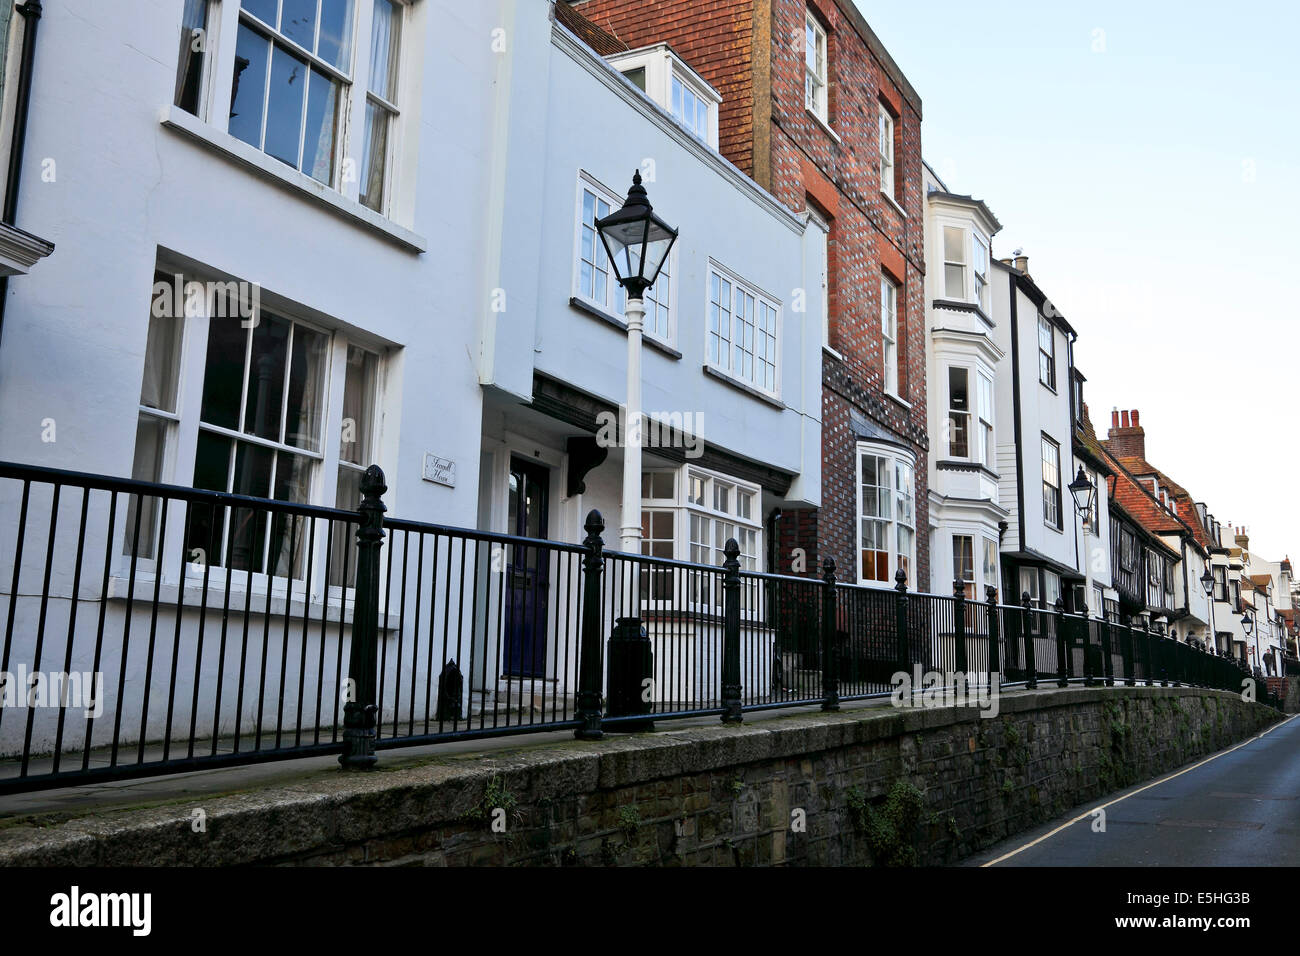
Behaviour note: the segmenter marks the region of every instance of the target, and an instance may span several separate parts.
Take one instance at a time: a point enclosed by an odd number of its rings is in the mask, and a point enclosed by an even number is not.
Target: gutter
[[[1023,474],[1023,454],[1024,448],[1022,439],[1020,362],[1019,357],[1017,289],[1016,274],[1009,273],[1011,343],[1013,378],[1013,407],[1014,433],[1016,449],[1016,474],[1018,501],[1018,521],[1019,547],[1022,551],[1027,548],[1026,535],[1024,483]]]
[[[2,222],[14,227],[25,147],[38,28],[43,11],[41,0],[27,0],[14,9],[25,19],[15,106],[14,127],[2,214]],[[3,335],[3,326],[8,287],[8,275],[0,278],[0,342]]]

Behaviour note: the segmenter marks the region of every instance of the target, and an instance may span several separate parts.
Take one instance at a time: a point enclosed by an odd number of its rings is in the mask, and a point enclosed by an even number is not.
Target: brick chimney
[[[1235,529],[1235,543],[1236,547],[1240,548],[1245,552],[1249,552],[1249,541],[1248,530],[1245,525]]]
[[[1107,441],[1108,450],[1117,457],[1136,457],[1145,459],[1145,438],[1144,431],[1139,422],[1139,410],[1121,411],[1113,409],[1111,426],[1108,432]]]

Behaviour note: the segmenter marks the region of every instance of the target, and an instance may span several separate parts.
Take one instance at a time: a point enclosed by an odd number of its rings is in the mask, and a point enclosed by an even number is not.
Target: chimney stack
[[[1139,422],[1139,410],[1125,410],[1121,412],[1112,411],[1112,424],[1107,437],[1107,446],[1110,452],[1119,458],[1132,457],[1145,459],[1145,433]]]

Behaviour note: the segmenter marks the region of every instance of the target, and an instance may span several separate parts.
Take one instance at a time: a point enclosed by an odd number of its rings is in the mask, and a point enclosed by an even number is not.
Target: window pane
[[[230,134],[256,147],[261,148],[262,121],[270,42],[242,24],[239,28],[236,46],[229,126]]]
[[[303,170],[318,181],[328,185],[333,185],[335,143],[337,128],[338,100],[338,84],[319,71],[312,69],[310,73],[310,84],[306,120],[306,130],[303,148]]]
[[[371,44],[369,90],[395,103],[398,72],[397,66],[400,32],[400,10],[396,9],[391,0],[374,0],[374,14],[371,27]]]
[[[214,318],[210,319],[200,417],[203,422],[231,429],[239,428],[239,411],[242,394],[248,332],[237,318]]]
[[[350,65],[352,42],[353,6],[352,0],[321,0],[321,20],[318,45],[315,51],[320,58],[335,67],[345,72],[350,72]]]
[[[315,51],[317,0],[281,0],[281,21],[279,28],[284,35],[309,51]]]
[[[383,214],[384,193],[388,130],[390,113],[376,104],[368,103],[366,107],[365,132],[363,144],[363,153],[360,174],[360,192],[359,199],[362,204]],[[583,234],[584,243],[588,243],[588,233],[584,227]],[[589,277],[591,269],[584,261],[583,265]],[[591,282],[587,278],[582,284],[588,288]]]
[[[186,0],[183,13],[174,102],[176,106],[192,114],[199,115],[199,110],[205,54],[208,5],[208,0]]]
[[[271,440],[279,441],[288,342],[291,325],[288,321],[263,311],[259,322],[252,332],[253,339],[248,381],[243,432]]]
[[[276,45],[272,53],[271,77],[269,87],[264,152],[295,168],[299,166],[303,106],[307,83],[308,70],[305,62]]]
[[[178,352],[180,337],[180,320],[169,315],[162,317],[153,314],[151,310],[146,347],[145,362],[141,388],[140,405],[174,412],[176,408],[176,389],[178,366]],[[171,283],[167,282],[169,293]]]
[[[324,387],[328,338],[322,334],[300,325],[294,329],[286,415],[285,443],[311,451],[319,451],[324,399]]]
[[[961,265],[946,264],[944,268],[945,282],[945,297],[963,299],[965,295],[964,285],[965,267]]]
[[[278,4],[277,0],[242,0],[242,9],[253,14],[272,27],[277,26],[277,10]]]
[[[964,248],[964,231],[958,227],[944,226],[944,257],[947,262],[965,263]]]
[[[957,410],[969,411],[968,393],[968,370],[961,367],[949,367],[949,385],[950,407]]]
[[[378,359],[374,354],[349,345],[345,378],[340,455],[341,460],[360,465],[368,465],[371,454],[371,439]]]
[[[151,415],[141,414],[138,419],[132,474],[133,479],[152,482],[161,481],[167,423]],[[128,503],[123,541],[125,554],[134,553],[142,557],[154,557],[156,530],[158,519],[158,499],[151,496],[130,495]],[[137,509],[139,513],[138,539],[136,528]]]

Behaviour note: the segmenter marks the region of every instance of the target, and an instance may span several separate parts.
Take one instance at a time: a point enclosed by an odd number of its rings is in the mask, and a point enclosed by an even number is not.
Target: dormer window
[[[693,70],[665,43],[607,57],[607,61],[693,135],[716,150],[718,137],[718,110],[722,97],[716,90]]]

